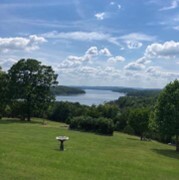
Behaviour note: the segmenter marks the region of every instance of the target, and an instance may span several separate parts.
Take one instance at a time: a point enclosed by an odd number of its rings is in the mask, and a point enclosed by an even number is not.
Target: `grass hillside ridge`
[[[1,180],[16,179],[54,179],[77,180],[82,180],[86,179],[93,180],[105,180],[110,179],[114,180],[121,179],[131,179],[135,180],[142,179],[163,179],[179,179],[179,155],[175,151],[175,147],[159,143],[155,141],[148,142],[146,141],[140,141],[138,137],[115,132],[113,136],[103,136],[94,134],[69,130],[67,125],[60,123],[47,121],[47,125],[42,125],[42,119],[33,119],[31,123],[21,121],[13,119],[2,119],[0,122],[0,170]],[[69,141],[65,142],[65,151],[63,152],[59,151],[59,143],[54,137],[64,135],[70,137]]]

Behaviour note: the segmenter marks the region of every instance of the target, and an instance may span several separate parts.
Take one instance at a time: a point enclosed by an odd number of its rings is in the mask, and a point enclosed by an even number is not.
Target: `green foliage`
[[[118,114],[120,112],[118,106],[114,104],[103,104],[105,105],[100,105],[97,107],[97,111],[100,112],[100,113],[102,117],[111,118],[115,118]]]
[[[141,141],[144,135],[144,133],[148,131],[149,115],[149,111],[150,110],[142,108],[144,109],[134,109],[130,111],[129,118],[129,122],[130,126],[134,129],[135,133],[135,134],[140,135],[141,139]]]
[[[116,101],[113,103],[117,104],[120,109],[124,109],[137,108],[145,108],[143,107],[153,108],[153,107],[155,104],[157,99],[156,98],[156,97],[151,96],[147,97],[137,96],[123,96],[125,97],[121,97]]]
[[[3,72],[0,67],[0,113],[3,114],[4,114],[4,111],[6,106],[9,101],[8,94],[9,96],[8,92],[9,94],[8,87],[9,79],[7,73]]]
[[[127,111],[124,111],[120,114],[116,116],[113,120],[115,124],[115,130],[118,131],[123,131],[124,129],[127,125],[129,113],[129,111],[125,110]]]
[[[169,83],[161,93],[158,99],[157,105],[156,108],[156,121],[158,125],[159,129],[161,133],[170,135],[171,136],[176,135],[179,129],[179,81],[175,80],[174,82]]]
[[[156,116],[155,114],[157,124],[160,132],[161,132],[162,136],[165,136],[166,141],[171,139],[172,136],[176,135],[177,143],[177,149],[175,150],[179,151],[179,144],[178,140],[179,132],[179,81],[177,80],[175,80],[175,81],[168,84],[161,93],[158,99],[157,105],[156,108]]]
[[[160,95],[161,90],[159,89],[134,89],[136,90],[132,90],[126,94],[128,95],[126,96],[130,96],[143,97],[158,97],[159,93]]]
[[[100,134],[111,135],[113,134],[114,127],[113,122],[111,119],[103,118],[93,118],[89,116],[78,116],[80,117],[75,117],[70,120],[70,129],[82,130],[91,132],[95,132]]]
[[[104,105],[95,106],[97,105],[92,105],[92,106],[88,108],[87,115],[95,118],[103,117],[107,118],[111,118],[111,119],[115,118],[120,111],[118,107],[116,106],[118,105],[112,104],[102,104]]]
[[[54,97],[50,91],[51,87],[57,84],[57,76],[54,72],[50,66],[41,65],[41,62],[38,61],[33,59],[22,59],[12,66],[8,73],[10,81],[9,86],[10,91],[11,89],[11,99],[14,101],[22,101],[24,104],[23,112],[29,121],[32,115],[33,115],[34,111],[38,111],[41,114],[46,111],[49,105],[54,99]]]
[[[57,104],[57,102],[52,112],[50,113],[49,118],[50,119],[56,121],[62,122],[66,122],[67,120],[70,116],[70,108],[68,103],[60,102]]]
[[[54,105],[50,111],[48,115],[48,119],[55,121],[62,122],[64,122],[69,123],[67,122],[71,119],[70,118],[83,115],[86,115],[87,107],[88,106],[80,105],[79,103],[63,102],[55,102]]]
[[[112,119],[100,117],[101,118],[96,119],[97,123],[96,121],[96,132],[100,134],[113,135],[114,127],[114,125]]]
[[[128,125],[124,128],[123,132],[129,134],[130,135],[134,135],[135,133],[134,129],[129,125]]]
[[[87,111],[87,116],[93,117],[94,118],[98,118],[102,115],[100,111],[99,112],[96,105],[93,105],[89,107]]]

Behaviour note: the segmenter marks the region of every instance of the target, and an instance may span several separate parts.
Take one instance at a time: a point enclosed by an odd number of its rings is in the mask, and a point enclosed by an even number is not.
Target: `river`
[[[86,93],[84,94],[77,95],[61,96],[56,96],[56,101],[62,101],[75,102],[79,102],[80,104],[92,106],[90,105],[97,105],[102,104],[109,101],[116,100],[120,97],[125,96],[125,94],[123,93],[115,92],[108,90],[102,90],[88,89],[84,89]]]

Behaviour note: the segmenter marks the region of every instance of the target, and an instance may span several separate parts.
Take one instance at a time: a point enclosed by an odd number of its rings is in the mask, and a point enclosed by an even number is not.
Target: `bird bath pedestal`
[[[60,142],[60,151],[64,151],[64,141],[69,140],[69,137],[65,136],[59,136],[55,138]]]

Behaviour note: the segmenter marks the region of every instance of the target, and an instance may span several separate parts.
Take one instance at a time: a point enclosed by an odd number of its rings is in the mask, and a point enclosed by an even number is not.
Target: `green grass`
[[[142,179],[147,180],[159,179],[166,180],[179,179],[179,153],[175,153],[175,147],[159,143],[155,141],[147,142],[145,141],[141,142],[138,137],[128,135],[120,133],[114,133],[114,136],[101,136],[90,133],[80,132],[68,130],[65,124],[63,124],[52,122],[48,122],[47,125],[42,125],[41,120],[33,119],[33,123],[23,123],[17,120],[4,119],[0,121],[0,180],[19,179],[17,180],[26,179],[38,180],[42,179],[49,180],[47,179],[70,180],[112,180],[127,179],[138,180]],[[64,135],[69,136],[69,141],[65,142],[65,151],[63,152],[59,151],[59,143],[56,141],[55,136]]]

